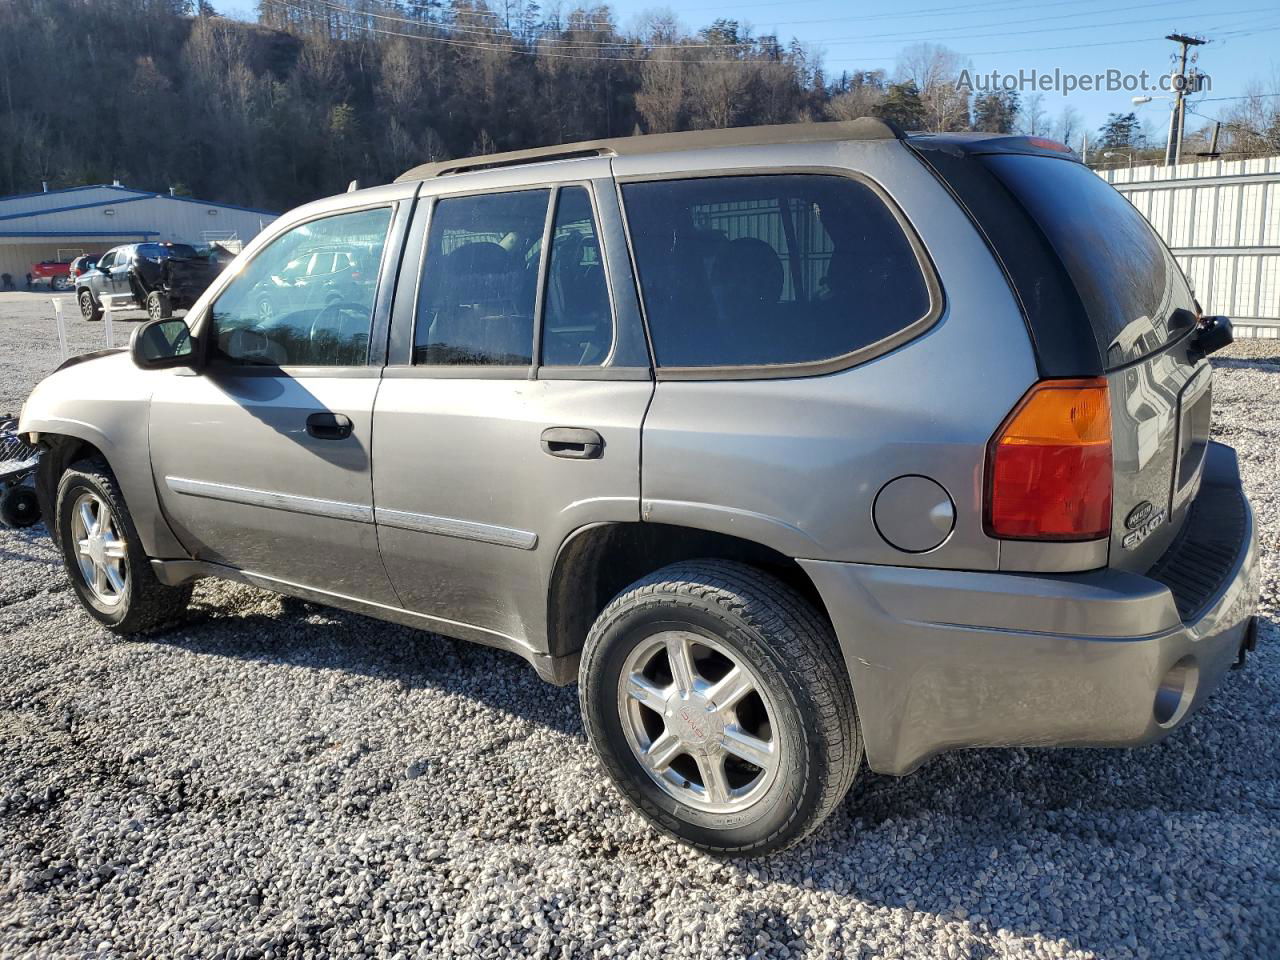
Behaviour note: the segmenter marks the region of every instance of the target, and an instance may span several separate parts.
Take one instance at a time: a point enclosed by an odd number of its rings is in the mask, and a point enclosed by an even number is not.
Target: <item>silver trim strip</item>
[[[534,550],[538,539],[536,533],[496,525],[383,508],[376,508],[375,517],[378,524],[416,532],[428,533],[526,550]]]
[[[178,477],[166,476],[166,484],[174,493],[285,511],[364,523],[372,523],[374,518],[373,507],[360,504],[309,497]]]

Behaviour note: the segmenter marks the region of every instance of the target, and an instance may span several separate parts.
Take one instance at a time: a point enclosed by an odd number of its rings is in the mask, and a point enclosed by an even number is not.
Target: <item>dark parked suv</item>
[[[85,262],[74,280],[81,316],[88,321],[100,321],[105,307],[146,310],[150,319],[159,319],[171,316],[173,310],[189,308],[230,260],[217,247],[204,254],[188,244],[162,242],[147,242],[121,246],[109,250],[94,261]]]
[[[1172,256],[1133,207],[1058,144],[1023,137],[902,134],[877,120],[630,138],[417,167],[392,184],[311,203],[272,223],[181,319],[152,322],[136,329],[130,352],[71,362],[36,388],[19,428],[44,449],[37,487],[78,596],[92,617],[127,634],[180,616],[197,577],[224,577],[516,652],[553,683],[578,681],[586,733],[618,787],[659,829],[717,854],[763,854],[805,837],[842,799],[862,768],[904,775],[943,749],[997,745],[1142,745],[1181,725],[1253,644],[1259,568],[1254,526],[1232,449],[1209,441],[1212,371],[1204,356],[1230,340],[1229,323],[1202,315]],[[336,251],[360,252],[319,284],[293,282]]]

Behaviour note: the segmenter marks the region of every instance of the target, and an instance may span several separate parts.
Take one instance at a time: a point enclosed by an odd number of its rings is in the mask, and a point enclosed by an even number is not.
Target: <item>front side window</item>
[[[546,222],[549,191],[542,189],[439,199],[432,210],[418,306],[413,355],[414,364],[513,366],[533,363],[534,318],[540,262],[541,241]]]
[[[367,360],[376,286],[392,212],[385,207],[333,216],[299,225],[274,239],[252,259],[212,304],[212,361],[242,365],[301,366],[363,365]],[[342,268],[315,273],[306,267],[320,258],[331,267],[338,261]]]
[[[932,310],[929,289],[918,257],[897,218],[869,185],[846,177],[822,175],[766,175],[631,183],[622,186],[627,219],[656,360],[664,367],[747,366],[805,363],[837,358],[885,341],[924,320]]]

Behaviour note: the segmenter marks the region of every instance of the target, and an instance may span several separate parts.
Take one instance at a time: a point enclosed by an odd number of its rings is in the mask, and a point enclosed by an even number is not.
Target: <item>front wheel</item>
[[[671,565],[633,584],[609,604],[588,635],[580,668],[580,699],[587,734],[610,776],[631,804],[659,829],[688,844],[718,855],[752,856],[774,852],[798,842],[823,822],[845,795],[857,774],[863,748],[851,689],[831,626],[803,597],[775,577],[741,563],[707,560]]]
[[[57,292],[64,292],[70,289],[71,285],[69,276],[60,275],[52,278],[51,285],[53,290]]]
[[[103,460],[95,459],[74,463],[62,476],[56,495],[57,536],[71,583],[83,607],[92,617],[114,631],[124,634],[141,632],[178,618],[187,608],[192,590],[190,584],[177,587],[165,586],[156,579],[113,474]]]

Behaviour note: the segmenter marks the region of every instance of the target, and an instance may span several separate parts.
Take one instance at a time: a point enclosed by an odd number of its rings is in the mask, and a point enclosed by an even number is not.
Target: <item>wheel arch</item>
[[[813,580],[796,560],[763,543],[707,529],[670,524],[632,521],[595,523],[581,526],[563,540],[557,552],[547,588],[547,650],[553,659],[574,657],[581,649],[592,624],[610,600],[630,584],[652,572],[675,562],[698,559],[737,560],[773,574],[803,595],[830,624],[832,619]]]
[[[54,508],[58,485],[63,474],[74,462],[98,456],[109,463],[99,444],[85,438],[67,433],[41,433],[42,452],[34,476],[34,484],[41,511],[52,536],[57,539],[57,516]]]
[[[95,426],[78,421],[46,421],[32,418],[23,420],[23,432],[37,432],[42,453],[34,477],[36,491],[43,515],[48,518],[50,532],[56,536],[56,500],[58,485],[63,474],[75,462],[94,457],[100,457],[111,470],[132,513],[140,541],[148,556],[156,558],[187,558],[188,554],[175,537],[161,511],[145,448],[140,462],[132,459]]]

